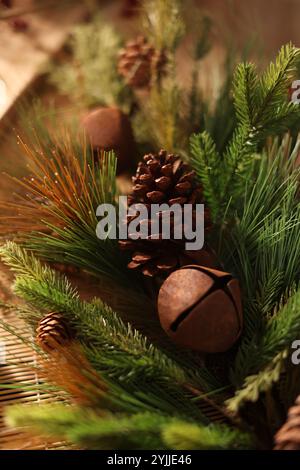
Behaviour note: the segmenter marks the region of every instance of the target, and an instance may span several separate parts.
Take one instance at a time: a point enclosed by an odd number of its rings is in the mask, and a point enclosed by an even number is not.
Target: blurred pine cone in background
[[[165,68],[167,60],[164,51],[158,51],[149,43],[145,37],[139,35],[139,37],[126,43],[125,48],[121,50],[119,54],[118,71],[121,76],[123,76],[127,84],[133,88],[141,88],[149,86],[153,78],[158,79],[165,73]]]

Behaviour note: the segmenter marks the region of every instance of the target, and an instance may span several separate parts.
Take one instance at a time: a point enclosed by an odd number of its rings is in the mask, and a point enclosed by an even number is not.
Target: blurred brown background
[[[100,10],[105,19],[114,23],[120,31],[128,36],[133,34],[137,20],[137,16],[124,14],[131,6],[138,4],[137,0],[20,0],[0,0],[0,80],[4,81],[5,91],[0,85],[0,118],[11,106],[25,88],[29,86],[51,54],[55,53],[61,46],[75,23]],[[213,20],[213,34],[214,48],[207,63],[210,64],[207,73],[215,75],[220,63],[223,47],[229,45],[241,51],[250,42],[254,45],[251,50],[251,57],[260,59],[272,57],[282,44],[290,41],[299,46],[300,0],[294,0],[214,0],[182,0],[189,26],[187,32],[196,31],[201,14],[208,14]],[[179,57],[182,77],[186,77],[185,70],[188,66],[187,54],[184,47]]]
[[[231,34],[238,46],[251,35],[256,35],[267,54],[272,54],[285,42],[292,41],[296,46],[300,44],[300,33],[299,29],[300,19],[300,4],[299,0],[253,0],[249,1],[245,0],[196,0],[197,5],[202,8],[211,13],[219,28],[227,34]]]
[[[9,171],[11,165],[14,173],[23,162],[17,161],[11,146],[11,140],[16,140],[15,104],[26,91],[33,89],[38,96],[48,95],[50,91],[38,78],[52,55],[59,51],[75,24],[100,12],[105,21],[112,22],[124,37],[134,36],[138,29],[138,16],[127,13],[142,0],[0,0],[0,170]],[[250,58],[261,64],[274,57],[279,47],[290,40],[296,45],[300,45],[300,0],[204,0],[183,0],[184,12],[188,23],[186,39],[178,53],[178,63],[179,79],[182,84],[187,85],[190,78],[189,68],[191,62],[189,58],[192,50],[193,35],[199,28],[202,15],[208,15],[213,19],[212,36],[213,47],[201,65],[200,76],[204,92],[213,99],[222,81],[223,63],[226,49],[230,48],[242,52],[246,47],[250,48]],[[0,193],[5,183],[0,175]]]

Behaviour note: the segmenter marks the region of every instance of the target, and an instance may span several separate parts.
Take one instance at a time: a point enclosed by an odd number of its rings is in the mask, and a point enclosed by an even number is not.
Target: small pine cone
[[[289,409],[287,419],[283,426],[279,430],[275,436],[275,450],[300,450],[300,394],[296,400],[294,405]]]
[[[139,36],[137,39],[127,42],[126,47],[119,52],[118,73],[124,77],[128,85],[134,88],[141,88],[149,86],[152,79],[152,77],[161,77],[165,72],[165,66],[167,61],[165,53],[162,51],[157,51],[143,36]]]
[[[195,219],[195,204],[203,203],[202,186],[196,181],[195,172],[190,169],[188,165],[180,160],[179,156],[172,154],[168,154],[164,149],[157,154],[151,154],[145,155],[143,161],[139,163],[136,174],[133,178],[133,194],[127,198],[129,206],[135,204],[142,203],[148,210],[148,219],[140,222],[151,228],[151,203],[166,203],[169,207],[175,204],[183,205],[191,204],[193,227]],[[171,218],[170,239],[164,239],[161,233],[142,239],[133,240],[128,233],[129,239],[119,241],[120,249],[131,251],[131,261],[127,266],[131,269],[140,269],[146,276],[166,275],[186,263],[185,238],[183,232],[181,239],[176,238],[174,229],[177,220]],[[205,209],[205,229],[209,229],[210,223],[209,212]],[[131,222],[136,216],[128,217],[127,224]]]
[[[67,344],[72,338],[71,330],[70,329],[62,314],[57,312],[51,312],[42,318],[39,322],[36,332],[36,340],[39,346],[47,352],[51,352],[59,346],[63,346]]]

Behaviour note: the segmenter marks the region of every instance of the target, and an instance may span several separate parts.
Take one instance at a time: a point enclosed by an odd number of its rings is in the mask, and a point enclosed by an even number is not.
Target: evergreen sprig
[[[185,26],[182,19],[182,0],[146,0],[143,6],[144,26],[143,30],[149,37],[150,42],[159,50],[164,50],[174,52],[185,30]]]
[[[220,157],[216,149],[216,146],[208,132],[204,131],[203,133],[194,135],[191,139],[191,154],[198,157],[192,158],[193,167],[197,173],[203,184],[204,195],[212,213],[212,217],[216,217],[219,209],[220,201],[218,181],[215,174],[219,174],[219,170],[221,162]]]
[[[257,401],[259,393],[269,388],[273,383],[278,380],[283,369],[284,360],[287,356],[287,351],[294,339],[298,337],[300,330],[300,291],[298,290],[295,294],[290,296],[286,304],[267,321],[263,325],[262,331],[254,336],[237,356],[236,363],[236,373],[245,378],[242,388],[236,391],[234,399],[230,400],[230,409],[236,409],[246,401]]]
[[[240,200],[243,196],[245,184],[253,177],[254,156],[268,135],[275,133],[279,134],[290,127],[299,116],[299,111],[295,105],[287,102],[288,88],[295,74],[300,55],[300,50],[289,44],[281,48],[275,63],[271,65],[261,77],[257,75],[254,65],[245,63],[238,66],[235,73],[233,85],[237,124],[233,137],[219,160],[218,168],[212,167],[207,163],[208,159],[202,145],[204,140],[209,140],[206,132],[202,137],[192,136],[191,145],[192,162],[198,172],[198,177],[204,182],[209,178],[213,178],[218,189],[219,201],[215,201],[216,197],[211,187],[207,189],[207,199],[213,201],[212,211],[216,220],[222,218],[222,213],[230,201],[232,208],[240,206]]]
[[[120,252],[117,240],[99,239],[96,233],[98,221],[96,214],[97,207],[103,203],[113,204],[118,210],[116,180],[116,158],[113,152],[104,152],[99,155],[99,163],[95,163],[87,143],[73,141],[67,134],[61,142],[56,134],[51,135],[51,144],[47,133],[47,140],[37,140],[36,145],[32,147],[20,142],[29,159],[30,176],[22,179],[12,178],[20,190],[13,202],[1,201],[0,205],[3,213],[0,218],[0,232],[18,234],[26,245],[48,261],[71,264],[87,270],[106,281],[115,282],[122,286],[134,285],[137,290],[141,289],[140,276],[126,273],[127,257]]]
[[[211,450],[248,449],[252,447],[254,443],[251,435],[239,430],[225,426],[213,424],[205,427],[197,424],[178,420],[172,423],[171,423],[163,429],[163,440],[167,443],[168,448],[182,450]]]
[[[91,410],[55,405],[46,405],[40,406],[33,405],[26,407],[12,406],[7,413],[7,420],[11,425],[20,426],[46,436],[59,437],[83,447],[90,449],[151,449],[171,449],[182,450],[205,449],[249,449],[253,441],[250,435],[222,425],[212,425],[205,427],[194,422],[149,412],[130,415],[100,413],[98,414]]]
[[[230,375],[231,382],[236,388],[235,397],[229,401],[232,410],[236,411],[245,401],[257,401],[261,392],[268,389],[279,379],[283,361],[279,359],[299,331],[297,310],[298,306],[297,293],[291,296],[291,292],[299,283],[300,239],[299,230],[300,208],[297,196],[299,172],[295,167],[299,142],[292,149],[290,140],[284,139],[281,147],[274,145],[270,152],[258,152],[267,135],[274,133],[280,134],[284,128],[290,127],[299,111],[292,103],[287,103],[287,91],[299,59],[299,50],[289,45],[282,48],[276,61],[260,78],[252,64],[241,64],[236,70],[234,84],[234,100],[238,124],[231,142],[223,154],[218,155],[214,142],[206,132],[191,137],[192,163],[205,188],[205,195],[220,233],[218,245],[219,254],[227,271],[235,273],[240,281],[243,293],[244,315],[244,327],[242,337]]]
[[[278,382],[284,369],[285,362],[288,355],[287,351],[285,350],[278,354],[264,367],[263,367],[255,374],[247,376],[241,388],[237,390],[232,398],[228,400],[227,404],[228,408],[231,412],[238,413],[241,408],[248,402],[257,402],[263,392],[267,392],[273,387],[274,383]]]
[[[251,361],[251,355],[249,349],[250,342],[257,343],[262,337],[265,331],[264,326],[274,310],[282,301],[283,296],[285,300],[289,297],[287,293],[299,279],[300,274],[299,267],[300,256],[299,233],[300,207],[296,197],[298,172],[296,169],[289,177],[287,168],[285,176],[280,176],[278,169],[278,159],[275,159],[269,170],[267,163],[262,161],[259,174],[252,190],[246,191],[244,210],[237,224],[228,231],[228,239],[223,246],[223,254],[226,267],[236,273],[241,282],[244,295],[244,318],[245,322],[242,342],[238,352],[236,362],[238,373],[244,377],[248,370],[247,361]]]
[[[226,269],[235,273],[240,280],[243,292],[244,316],[244,327],[242,337],[231,372],[230,378],[236,389],[235,397],[229,401],[231,409],[236,410],[247,401],[256,401],[262,392],[273,386],[274,382],[279,380],[284,364],[285,351],[297,337],[300,330],[299,317],[299,288],[300,272],[299,268],[300,256],[300,233],[299,229],[300,209],[298,198],[298,186],[299,170],[294,166],[299,142],[292,148],[288,138],[281,146],[273,145],[270,152],[261,153],[259,169],[253,187],[246,187],[242,212],[236,212],[236,223],[221,236],[220,251]]]

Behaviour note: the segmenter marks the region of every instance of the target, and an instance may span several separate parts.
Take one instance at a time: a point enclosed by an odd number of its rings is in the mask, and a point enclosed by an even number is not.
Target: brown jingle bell
[[[233,278],[229,273],[197,265],[187,265],[172,273],[165,281],[160,289],[158,299],[158,312],[162,327],[175,343],[199,352],[210,353],[224,352],[231,348],[240,336],[242,328],[242,307],[240,290],[238,280]]]
[[[118,159],[117,166],[117,173],[121,173],[130,169],[135,164],[136,146],[130,121],[128,116],[119,109],[115,107],[99,107],[88,112],[83,118],[81,122],[82,127],[96,154],[100,150],[108,151],[114,150]]]

